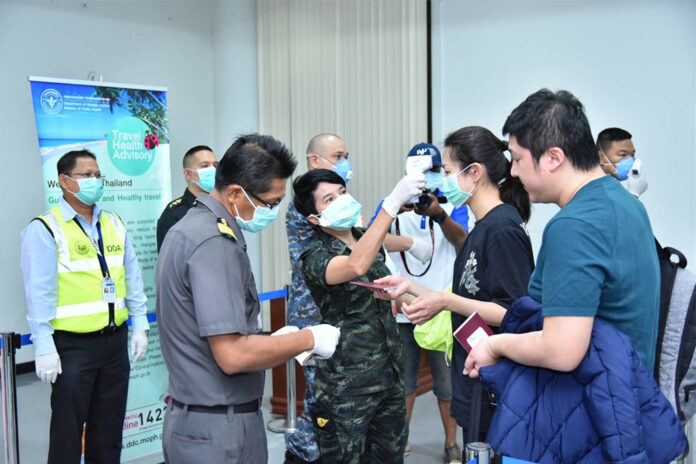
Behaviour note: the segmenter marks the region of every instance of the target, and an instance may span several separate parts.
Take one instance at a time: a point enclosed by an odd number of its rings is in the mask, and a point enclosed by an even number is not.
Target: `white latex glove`
[[[272,333],[271,336],[285,335],[297,332],[300,330],[298,327],[289,325],[281,328],[275,332]]]
[[[634,162],[634,165],[629,173],[627,183],[628,191],[636,197],[638,197],[646,191],[648,187],[648,183],[647,178],[645,174],[641,168],[641,160],[639,159]]]
[[[390,194],[383,201],[382,207],[391,217],[396,217],[402,205],[408,203],[410,199],[421,194],[425,186],[425,177],[423,173],[418,173],[414,174],[408,174],[401,179],[396,185]]]
[[[314,346],[310,353],[321,359],[329,359],[333,354],[340,337],[340,329],[328,324],[319,324],[321,325],[311,326],[303,329],[312,331],[314,342]]]
[[[147,351],[148,344],[148,340],[147,331],[143,330],[134,331],[131,337],[130,348],[130,353],[132,358],[132,362],[137,362],[143,358]]]
[[[39,355],[35,357],[35,365],[36,375],[40,378],[42,382],[50,383],[54,383],[58,375],[62,373],[62,368],[60,358],[57,352],[53,352],[45,355]]]
[[[431,243],[426,241],[413,238],[413,245],[408,251],[411,255],[417,259],[423,264],[427,264],[431,257],[433,252],[432,248]]]

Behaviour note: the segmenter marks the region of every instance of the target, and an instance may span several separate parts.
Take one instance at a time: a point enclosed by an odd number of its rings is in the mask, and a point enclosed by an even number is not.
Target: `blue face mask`
[[[627,179],[635,161],[635,159],[631,156],[630,156],[623,159],[615,164],[616,174],[617,178],[622,181]]]
[[[347,158],[343,158],[343,159],[334,165],[334,171],[338,174],[343,178],[346,183],[353,177],[353,170],[352,166],[350,162]]]
[[[215,183],[216,168],[213,166],[196,170],[197,174],[198,172],[199,179],[196,183],[200,188],[209,193],[213,190]]]
[[[87,205],[92,205],[101,199],[103,192],[103,180],[93,177],[88,178],[78,179],[72,179],[76,180],[79,186],[79,192],[73,194],[74,196],[83,203]]]
[[[433,192],[441,186],[443,182],[443,177],[441,172],[426,171],[425,173],[426,183],[425,188]]]
[[[264,229],[270,225],[277,217],[279,213],[279,207],[270,208],[265,206],[263,207],[256,206],[249,197],[244,189],[242,189],[247,199],[255,209],[252,219],[248,220],[244,220],[240,215],[237,207],[235,206],[237,214],[236,221],[239,227],[243,230],[255,233]]]
[[[346,193],[336,198],[320,215],[314,215],[319,221],[320,226],[336,230],[343,231],[351,229],[359,221],[362,207],[350,194]]]
[[[458,176],[467,170],[472,165],[469,165],[461,171],[459,173],[444,177],[442,182],[441,189],[449,202],[456,208],[466,203],[470,198],[472,196],[475,185],[470,192],[465,192],[460,189],[458,182]]]

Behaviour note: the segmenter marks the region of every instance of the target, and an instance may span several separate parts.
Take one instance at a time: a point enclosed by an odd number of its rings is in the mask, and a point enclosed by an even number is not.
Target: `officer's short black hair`
[[[596,147],[591,131],[589,122],[585,114],[583,104],[571,93],[564,90],[553,92],[548,89],[542,89],[527,97],[508,117],[503,127],[503,134],[515,136],[519,145],[529,150],[536,164],[548,148],[557,147],[562,149],[573,167],[581,171],[588,171],[599,164]]]
[[[290,177],[296,168],[297,162],[289,148],[271,136],[256,134],[246,134],[238,137],[229,148],[219,163],[216,172],[215,189],[220,190],[229,185],[236,184],[255,194],[263,194],[269,191],[271,187],[271,182],[275,179],[286,179]]]
[[[202,151],[207,151],[214,152],[211,148],[205,145],[198,145],[191,148],[184,154],[183,161],[183,168],[185,169],[190,167],[191,163],[191,159],[197,152]]]
[[[615,141],[629,140],[632,139],[632,134],[625,130],[620,128],[613,127],[602,130],[598,135],[597,140],[597,147],[605,152],[610,148],[612,143]]]
[[[96,156],[91,152],[85,149],[80,150],[76,150],[70,151],[64,154],[58,161],[57,165],[57,169],[58,175],[63,174],[67,175],[75,168],[76,164],[78,158],[83,157],[88,157],[94,159],[96,162]]]
[[[339,184],[345,187],[345,182],[343,178],[332,170],[322,169],[311,170],[299,177],[293,182],[294,204],[297,210],[305,217],[318,214],[315,203],[314,194],[320,182],[324,182],[334,184]]]

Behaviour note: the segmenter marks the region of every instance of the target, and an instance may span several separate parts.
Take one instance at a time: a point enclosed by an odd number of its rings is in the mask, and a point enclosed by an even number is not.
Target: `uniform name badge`
[[[116,289],[114,281],[110,278],[103,278],[103,301],[106,303],[116,303]]]

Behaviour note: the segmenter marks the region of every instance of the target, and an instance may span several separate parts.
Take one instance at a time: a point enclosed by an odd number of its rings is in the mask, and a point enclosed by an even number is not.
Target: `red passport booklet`
[[[475,312],[464,321],[453,334],[454,336],[465,349],[469,353],[475,345],[483,339],[494,334],[494,333],[479,314]]]
[[[385,284],[378,284],[370,282],[351,281],[349,283],[354,285],[364,287],[373,290],[384,290],[384,291],[396,289],[398,287],[394,286],[389,286]]]

